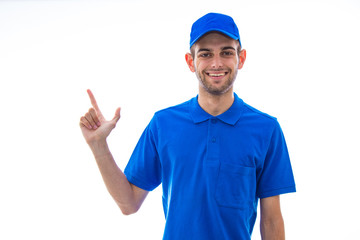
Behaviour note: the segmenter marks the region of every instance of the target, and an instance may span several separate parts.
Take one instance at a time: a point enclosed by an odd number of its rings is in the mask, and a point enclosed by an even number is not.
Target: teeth
[[[226,75],[224,74],[226,73],[217,74],[213,74],[209,73],[209,76],[217,77],[222,76]]]

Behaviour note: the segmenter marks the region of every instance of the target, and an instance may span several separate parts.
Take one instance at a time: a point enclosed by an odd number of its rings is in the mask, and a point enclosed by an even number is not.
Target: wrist
[[[95,141],[88,142],[88,144],[93,153],[95,157],[95,158],[99,156],[105,155],[109,153],[110,153],[106,139],[103,140]]]

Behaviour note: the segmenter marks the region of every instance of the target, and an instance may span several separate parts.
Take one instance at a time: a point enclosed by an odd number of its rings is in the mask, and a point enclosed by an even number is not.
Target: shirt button
[[[210,140],[214,143],[216,142],[216,138],[214,137]]]
[[[211,119],[211,123],[216,124],[217,123],[217,119]]]

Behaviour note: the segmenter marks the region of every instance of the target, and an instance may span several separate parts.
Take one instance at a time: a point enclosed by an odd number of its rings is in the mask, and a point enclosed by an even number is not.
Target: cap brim
[[[195,42],[196,42],[202,37],[206,34],[210,32],[216,31],[226,35],[231,38],[235,40],[239,40],[240,39],[236,36],[226,31],[220,29],[215,28],[211,29],[208,29],[204,32],[198,35],[198,37],[193,40],[190,44],[190,49]]]

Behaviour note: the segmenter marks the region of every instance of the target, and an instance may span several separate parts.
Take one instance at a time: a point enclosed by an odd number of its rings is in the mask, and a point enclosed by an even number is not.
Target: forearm
[[[285,233],[284,226],[284,222],[282,217],[276,217],[278,218],[267,220],[261,219],[260,222],[260,227],[262,240],[285,240]]]
[[[105,184],[109,192],[124,214],[129,214],[133,213],[137,211],[141,203],[137,203],[134,193],[133,188],[122,171],[117,165],[111,153],[105,140],[100,142],[88,143],[93,153]]]
[[[92,106],[86,114],[80,118],[80,122],[79,124],[83,135],[93,153],[107,189],[118,205],[123,213],[127,215],[137,211],[144,200],[148,192],[131,184],[129,182],[124,174],[117,165],[108,147],[106,140],[110,133],[115,127],[120,117],[120,108],[117,108],[114,116],[112,120],[108,121],[105,119],[100,110],[94,96],[90,90],[87,90]]]

